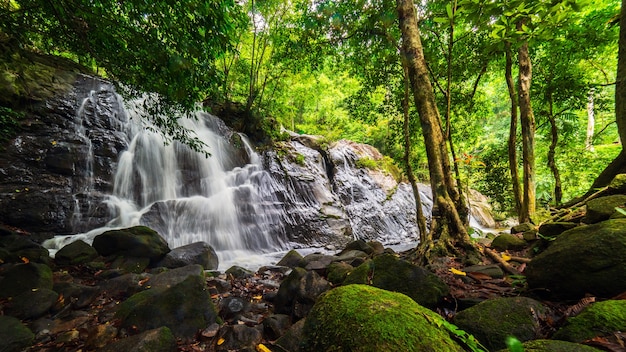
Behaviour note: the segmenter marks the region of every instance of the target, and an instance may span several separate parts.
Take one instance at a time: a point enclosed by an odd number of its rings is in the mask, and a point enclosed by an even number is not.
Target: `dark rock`
[[[545,223],[540,226],[538,231],[542,236],[547,237],[555,237],[559,235],[565,231],[573,228],[579,225],[571,222],[548,222],[550,223]]]
[[[171,330],[167,327],[161,327],[151,330],[145,331],[137,335],[131,336],[121,340],[111,343],[100,350],[100,352],[173,352],[178,351],[177,346],[176,339]]]
[[[324,292],[328,291],[331,287],[330,283],[314,271],[308,271],[306,275],[300,279],[300,281],[296,295],[293,311],[293,315],[297,318],[302,318],[306,316],[319,296]]]
[[[526,268],[525,272],[529,287],[538,290],[544,290],[553,297],[571,299],[578,299],[583,297],[587,294],[603,297],[611,297],[626,291],[626,219],[617,219],[586,226],[580,226],[567,231],[558,236],[546,250],[533,258]]]
[[[60,265],[72,265],[83,264],[92,261],[98,257],[98,253],[93,247],[81,240],[77,240],[65,246],[58,251],[55,255],[55,262]]]
[[[204,271],[202,266],[197,264],[182,267],[165,271],[157,275],[153,275],[146,283],[147,286],[153,288],[162,288],[171,287],[176,285],[182,282],[190,276],[204,276]]]
[[[526,248],[527,242],[520,238],[515,235],[503,233],[494,238],[491,243],[491,247],[499,251],[512,250],[520,250]]]
[[[303,256],[295,250],[291,250],[275,265],[279,266],[283,266],[292,268],[300,266],[303,266]]]
[[[484,274],[497,279],[504,277],[504,273],[499,265],[494,264],[492,265],[475,265],[466,267],[461,270],[468,273],[474,272]]]
[[[399,292],[407,295],[421,305],[428,307],[435,307],[449,292],[449,287],[435,275],[424,268],[415,265],[390,254],[384,254],[366,262],[353,270],[346,278],[343,283],[344,285],[353,284],[370,284],[378,288],[391,291]]]
[[[364,258],[368,257],[368,253],[358,250],[346,250],[348,251],[343,251],[337,256],[336,260],[350,263],[354,261],[357,258]]]
[[[52,277],[52,273],[51,268],[44,264],[28,263],[26,264],[17,264],[7,269],[4,273],[4,277],[0,282],[0,297],[14,297],[28,291],[32,291],[34,289],[52,289],[53,284]]]
[[[229,321],[233,321],[239,318],[243,314],[249,311],[249,303],[244,299],[240,297],[229,296],[222,299],[219,304],[219,314],[224,320]]]
[[[23,258],[27,258],[29,261],[34,262],[42,263],[50,265],[51,261],[49,257],[49,252],[38,243],[26,236],[12,233],[0,237],[0,249],[6,250],[9,254],[0,254],[0,257],[3,259],[4,263],[21,263]]]
[[[363,252],[364,252],[368,255],[373,253],[374,249],[370,246],[363,240],[358,240],[354,241],[347,244],[345,248],[337,255],[340,256],[346,252],[353,250],[357,250]]]
[[[232,276],[234,278],[239,279],[243,279],[252,277],[254,274],[253,272],[249,270],[239,266],[233,266],[231,267],[225,271],[225,274]]]
[[[540,331],[541,327],[539,319],[544,319],[548,311],[540,302],[524,297],[506,297],[487,300],[456,314],[453,323],[462,329],[471,334],[486,347],[490,350],[496,350],[506,347],[506,338],[512,335],[522,342],[539,338],[541,337]]]
[[[216,351],[255,351],[255,347],[262,341],[262,334],[259,328],[246,326],[247,325],[227,325],[220,329],[219,336],[224,339],[224,343],[217,346]]]
[[[121,326],[125,328],[135,327],[140,331],[145,331],[163,326],[167,326],[177,338],[192,339],[198,331],[217,321],[217,313],[206,288],[204,276],[188,276],[183,282],[169,288],[153,288],[136,294],[120,304],[115,317],[121,321]]]
[[[85,340],[85,344],[88,348],[95,349],[100,349],[110,344],[117,335],[118,334],[118,330],[114,325],[107,323],[91,326],[87,328],[87,336]]]
[[[24,350],[32,344],[34,340],[34,334],[16,318],[8,316],[0,315],[0,351],[5,352],[19,352]]]
[[[169,268],[175,268],[194,264],[198,264],[207,270],[216,270],[219,265],[219,260],[215,251],[207,242],[196,242],[176,248],[167,253],[166,256],[155,266],[161,266]]]
[[[300,283],[300,281],[307,273],[306,269],[296,267],[282,282],[274,300],[274,312],[278,314],[286,314],[291,315]]]
[[[29,319],[38,318],[50,310],[57,301],[59,294],[49,289],[42,288],[34,291],[28,291],[16,296],[10,301],[10,305],[6,309],[6,314],[21,319]]]
[[[619,194],[625,194],[626,192],[626,174],[619,174],[614,177],[614,179],[609,183],[608,188],[609,192]]]
[[[303,330],[303,337],[299,352],[316,351],[328,351],[339,348],[346,351],[461,351],[465,350],[451,338],[446,329],[440,329],[444,319],[437,314],[421,306],[403,294],[391,292],[364,285],[346,285],[329,291],[320,297],[306,319]]]
[[[117,277],[102,281],[99,285],[100,292],[104,292],[108,295],[114,297],[128,297],[142,291],[146,290],[149,285],[145,280],[151,277],[147,274],[139,274],[129,273]]]
[[[300,347],[303,337],[303,330],[306,318],[300,320],[295,323],[277,340],[274,344],[285,351],[299,351]]]
[[[579,343],[597,337],[610,336],[619,331],[626,331],[626,300],[608,300],[594,303],[583,310],[582,312],[575,316],[567,318],[565,325],[558,330],[553,336],[554,339],[570,341]]]
[[[523,223],[512,227],[510,231],[511,234],[514,234],[521,233],[535,229],[536,227],[534,224],[530,223]]]
[[[586,224],[592,224],[607,220],[616,212],[615,208],[626,206],[626,195],[612,195],[589,200],[586,204],[586,214],[582,221]]]
[[[141,257],[148,258],[154,261],[158,260],[164,257],[170,250],[166,241],[155,231],[145,226],[137,226],[119,230],[111,230],[95,237],[93,242],[93,246],[101,256],[107,256],[114,255],[132,257]]]
[[[120,269],[124,273],[132,273],[139,274],[145,271],[148,267],[150,263],[150,258],[144,257],[135,257],[117,256],[111,263],[111,269]]]
[[[377,241],[369,241],[367,243],[370,248],[372,248],[372,253],[369,254],[371,254],[378,255],[384,253],[385,248],[384,247],[382,243]]]
[[[100,292],[100,288],[96,287],[78,284],[71,282],[55,282],[53,286],[53,290],[63,296],[64,300],[69,303],[69,302],[73,302],[74,307],[79,308],[84,308],[90,305],[94,300]]]
[[[264,330],[264,335],[266,339],[272,341],[276,340],[282,336],[288,331],[291,326],[291,320],[290,316],[283,314],[272,314],[264,319],[262,323]]]
[[[329,265],[327,272],[327,279],[333,284],[338,285],[342,283],[350,272],[355,268],[351,265],[343,262],[334,262]]]
[[[218,278],[212,277],[207,280],[207,286],[211,292],[211,294],[218,294],[225,293],[231,290],[232,288],[230,281],[225,280]]]

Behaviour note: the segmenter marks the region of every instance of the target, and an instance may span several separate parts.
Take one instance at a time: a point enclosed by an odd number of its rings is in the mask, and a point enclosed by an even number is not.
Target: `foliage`
[[[11,138],[19,129],[19,125],[18,121],[23,118],[24,114],[21,112],[17,112],[10,108],[0,106],[0,142],[3,142]]]

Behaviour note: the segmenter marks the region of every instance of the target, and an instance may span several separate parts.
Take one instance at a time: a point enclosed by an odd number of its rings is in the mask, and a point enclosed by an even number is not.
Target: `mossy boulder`
[[[475,336],[478,340],[490,350],[496,350],[506,347],[505,341],[508,336],[513,336],[522,341],[526,341],[539,338],[540,322],[536,319],[546,315],[547,310],[540,302],[524,297],[507,297],[488,300],[462,311],[456,315],[453,322],[460,328]]]
[[[491,243],[491,247],[499,251],[512,250],[520,250],[526,247],[527,243],[525,240],[515,235],[503,233],[493,239]]]
[[[568,318],[564,326],[555,333],[553,339],[564,340],[574,342],[581,342],[597,336],[602,336],[609,335],[618,331],[626,331],[626,300],[607,300],[609,301],[598,302],[591,305],[582,311],[579,315]]]
[[[587,224],[592,224],[607,220],[616,212],[615,207],[622,207],[626,206],[626,195],[617,194],[619,195],[611,195],[590,200],[586,204],[586,214],[582,221]]]
[[[203,276],[193,274],[180,283],[170,287],[162,287],[154,288],[138,293],[121,303],[115,317],[121,321],[121,326],[125,328],[135,327],[140,331],[145,331],[165,326],[169,328],[176,337],[187,339],[193,338],[197,332],[218,320],[217,311],[210,298]]]
[[[535,289],[542,289],[555,298],[574,299],[582,298],[587,293],[602,297],[611,297],[620,293],[626,291],[626,219],[614,219],[591,225],[577,227],[567,231],[558,236],[546,250],[532,259],[525,271],[529,287]]]
[[[17,352],[22,351],[33,343],[35,335],[16,318],[8,316],[0,315],[0,351],[5,352]]]
[[[8,298],[9,297],[13,297],[35,289],[52,289],[53,286],[52,271],[47,265],[34,263],[30,263],[18,264],[11,267],[4,272],[4,277],[0,282],[0,297]]]
[[[193,264],[198,264],[203,266],[207,270],[217,270],[219,263],[219,259],[214,249],[207,242],[195,242],[190,244],[175,248],[166,255],[157,265],[169,268],[175,268]]]
[[[576,223],[568,222],[551,222],[549,223],[545,223],[540,226],[538,231],[542,236],[549,237],[555,237],[563,233],[563,232],[578,226]]]
[[[107,231],[95,237],[93,242],[93,246],[100,255],[105,256],[115,255],[129,257],[139,257],[148,258],[155,261],[164,257],[170,250],[167,243],[157,232],[150,228],[145,226],[137,226],[129,228]]]
[[[57,301],[59,294],[56,292],[45,288],[28,291],[14,297],[9,303],[9,305],[6,309],[6,314],[22,319],[27,319],[36,318],[41,316],[50,310]]]
[[[614,177],[614,179],[609,183],[608,188],[608,190],[612,193],[618,193],[625,194],[626,192],[626,174],[619,174]]]
[[[599,352],[603,350],[600,350],[589,346],[565,341],[553,340],[538,339],[525,342],[522,344],[524,352]],[[507,349],[503,349],[498,352],[510,352],[511,350]]]
[[[149,330],[136,335],[125,338],[110,344],[101,349],[100,352],[117,352],[121,351],[128,352],[174,352],[178,350],[175,336],[174,336],[169,328],[165,327],[160,327],[160,328]]]
[[[98,252],[91,246],[85,242],[81,240],[77,240],[61,248],[55,255],[55,263],[62,265],[74,265],[86,263],[92,261],[98,257]]]
[[[330,264],[327,270],[327,279],[333,284],[338,285],[342,283],[350,272],[355,268],[351,265],[343,262],[335,262]]]
[[[293,268],[296,267],[303,266],[304,263],[303,256],[295,250],[291,250],[276,264],[279,266],[284,266]]]
[[[431,308],[436,306],[449,292],[449,287],[434,274],[426,269],[415,265],[407,261],[401,259],[391,254],[384,254],[362,264],[353,270],[346,278],[343,283],[344,285],[355,284],[369,284],[375,287],[390,291],[400,292],[410,297],[421,305]]]
[[[464,351],[462,347],[451,338],[447,330],[441,327],[444,318],[421,306],[405,295],[365,285],[348,285],[336,288],[327,292],[320,297],[307,317],[303,329],[303,339],[299,351],[351,351],[355,352],[380,351]]]

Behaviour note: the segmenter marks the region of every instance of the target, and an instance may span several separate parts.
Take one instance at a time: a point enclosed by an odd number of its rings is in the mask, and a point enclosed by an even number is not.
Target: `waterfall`
[[[128,105],[128,111],[119,103],[120,111],[107,113],[116,120],[106,123],[110,129],[122,131],[126,138],[127,148],[119,156],[114,176],[112,193],[106,196],[105,202],[113,219],[105,226],[72,236],[58,236],[44,244],[53,252],[68,243],[81,238],[90,244],[94,237],[108,230],[139,225],[149,226],[163,236],[172,248],[199,241],[205,241],[215,249],[222,262],[249,253],[276,251],[286,248],[281,236],[279,211],[275,209],[277,202],[270,194],[262,194],[263,184],[272,180],[261,166],[261,160],[244,136],[234,135],[243,145],[243,153],[233,147],[226,138],[211,129],[215,118],[205,113],[197,113],[194,119],[183,118],[179,120],[182,126],[195,133],[200,140],[205,143],[210,156],[192,150],[187,146],[176,141],[168,143],[153,128],[140,126],[136,108],[142,106],[141,100]],[[87,147],[85,166],[83,171],[84,185],[78,190],[82,194],[89,194],[93,188],[93,159],[92,142],[89,137],[90,122],[84,119],[84,110],[98,108],[98,92],[93,92],[85,100],[76,115],[76,133]],[[73,223],[76,229],[84,229],[88,220],[87,207],[76,205]],[[238,152],[245,155],[238,159],[247,159],[242,162],[235,159]]]

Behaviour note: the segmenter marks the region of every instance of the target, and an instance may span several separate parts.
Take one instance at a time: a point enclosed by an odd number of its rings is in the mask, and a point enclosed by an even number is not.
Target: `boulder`
[[[262,340],[262,333],[260,329],[255,327],[250,327],[246,325],[227,325],[220,329],[219,334],[220,338],[224,339],[224,342],[216,347],[216,351],[220,352],[239,351],[255,351],[255,346],[259,344]]]
[[[521,233],[533,230],[536,226],[534,224],[530,223],[521,223],[523,224],[519,224],[512,227],[510,231],[510,234],[514,234]]]
[[[383,254],[372,259],[354,269],[346,278],[343,283],[344,285],[355,284],[369,284],[375,287],[390,291],[399,292],[405,294],[413,299],[418,303],[426,307],[435,307],[449,292],[448,286],[435,275],[426,269],[415,265],[407,261],[402,260],[391,254]]]
[[[24,350],[33,343],[35,335],[16,318],[4,315],[0,315],[0,351],[5,352],[19,352]]]
[[[477,273],[484,274],[496,279],[504,278],[504,273],[500,266],[496,264],[490,265],[475,265],[466,267],[462,269],[463,272],[472,273]]]
[[[460,328],[475,336],[480,342],[490,350],[498,350],[506,347],[506,338],[512,335],[522,342],[534,339],[540,338],[539,332],[541,327],[539,319],[547,314],[547,310],[540,302],[524,297],[506,297],[487,300],[456,314],[453,322]]]
[[[214,249],[207,242],[197,242],[175,248],[168,253],[166,255],[156,266],[161,266],[169,268],[175,268],[193,264],[198,264],[207,270],[216,270],[219,265],[219,259]]]
[[[66,303],[71,302],[75,308],[84,308],[90,305],[101,291],[98,287],[83,285],[71,282],[54,282],[53,290],[63,297]]]
[[[335,262],[331,263],[327,269],[327,278],[332,284],[337,285],[341,284],[347,276],[354,268],[352,265],[342,262]]]
[[[146,290],[151,283],[148,283],[150,278],[149,274],[139,274],[129,273],[107,280],[105,280],[100,283],[98,288],[100,292],[105,292],[107,295],[115,297],[128,297],[142,291]]]
[[[579,314],[573,317],[569,317],[566,321],[565,325],[558,330],[553,336],[554,339],[575,342],[579,343],[593,338],[597,336],[602,336],[611,335],[616,332],[621,331],[626,331],[626,300],[608,300],[594,303],[586,308]]]
[[[548,222],[550,223],[545,223],[540,226],[538,231],[542,236],[547,237],[555,237],[559,235],[565,231],[573,228],[579,225],[572,222]]]
[[[238,279],[243,279],[251,277],[255,274],[251,271],[240,266],[235,265],[226,270],[225,273],[226,274]]]
[[[56,292],[45,288],[24,292],[21,294],[14,297],[10,302],[8,307],[5,312],[8,315],[21,319],[28,319],[37,318],[43,315],[50,310],[57,301],[59,294]]]
[[[30,262],[35,262],[47,264],[49,265],[51,261],[48,250],[26,236],[13,233],[10,233],[4,236],[0,236],[0,259],[2,259],[4,263],[23,263],[23,258],[27,258]]]
[[[272,341],[276,340],[282,336],[288,331],[291,326],[291,321],[290,316],[283,314],[271,314],[263,320],[262,324],[264,331],[264,335],[267,339]]]
[[[276,339],[275,345],[285,351],[299,351],[300,345],[303,338],[303,329],[306,319],[306,318],[299,320],[295,323],[277,340]]]
[[[340,256],[346,252],[353,250],[364,252],[368,255],[374,253],[374,248],[364,241],[364,240],[361,239],[354,241],[347,244],[345,248],[337,255]]]
[[[184,281],[190,276],[197,276],[204,277],[204,271],[202,266],[198,264],[195,264],[182,267],[164,271],[156,275],[152,275],[146,283],[146,287],[157,288],[165,288],[174,286]]]
[[[544,289],[547,293],[556,298],[575,299],[583,298],[586,293],[602,297],[611,297],[626,291],[626,219],[614,219],[591,225],[576,227],[565,232],[558,236],[546,250],[533,258],[526,268],[525,272],[529,287],[535,289]]]
[[[615,207],[624,207],[626,204],[626,195],[617,194],[619,195],[612,195],[589,200],[586,204],[586,214],[582,221],[586,224],[592,224],[607,220],[616,212]]]
[[[101,352],[118,352],[122,351],[127,352],[174,352],[178,350],[175,336],[172,333],[168,327],[161,327],[155,329],[149,330],[133,336],[128,337],[112,343],[99,350]]]
[[[614,179],[609,183],[608,188],[609,192],[614,193],[626,194],[626,174],[619,174],[614,177]]]
[[[93,247],[81,240],[77,240],[65,246],[58,251],[55,255],[55,262],[60,265],[74,265],[86,263],[92,261],[98,257],[98,253]]]
[[[192,339],[198,331],[217,321],[217,313],[206,288],[204,276],[193,275],[186,278],[183,282],[171,287],[153,288],[136,294],[120,304],[115,316],[116,319],[120,319],[120,326],[126,328],[135,328],[142,332],[164,326],[167,326],[175,336],[184,339]]]
[[[295,250],[290,250],[276,265],[280,266],[284,266],[294,268],[294,267],[303,266],[303,256]]]
[[[100,255],[105,256],[117,255],[118,256],[148,258],[155,262],[164,257],[170,250],[167,243],[156,231],[144,226],[136,226],[127,229],[113,230],[107,231],[95,237],[93,241],[93,246]]]
[[[291,315],[297,291],[300,284],[300,280],[308,273],[304,268],[295,267],[292,271],[281,283],[274,300],[274,312],[278,314],[284,314]]]
[[[502,233],[493,239],[491,243],[491,247],[499,251],[512,250],[520,250],[525,248],[527,244],[525,240],[515,235],[511,234]]]
[[[600,352],[603,351],[589,346],[565,341],[538,339],[525,342],[522,344],[524,352]],[[513,351],[509,349],[503,349],[498,352],[508,352]]]
[[[4,273],[4,278],[0,282],[0,297],[4,298],[13,297],[35,289],[52,289],[53,284],[51,268],[46,265],[34,263],[17,264],[7,269]]]
[[[441,327],[444,323],[443,317],[421,306],[405,295],[387,291],[364,285],[346,285],[329,291],[320,297],[306,319],[303,329],[303,337],[300,352],[315,351],[463,351],[464,349],[451,338],[447,330]]]

